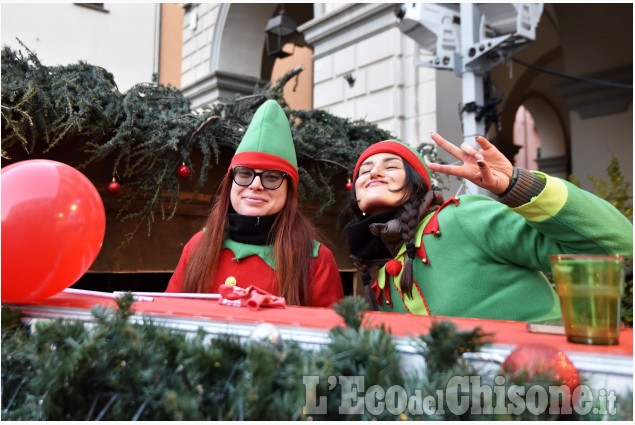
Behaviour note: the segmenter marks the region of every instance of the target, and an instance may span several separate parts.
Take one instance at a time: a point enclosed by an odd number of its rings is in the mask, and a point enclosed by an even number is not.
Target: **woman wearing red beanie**
[[[549,255],[561,253],[587,253],[632,255],[632,224],[615,208],[607,202],[563,180],[538,172],[515,168],[485,137],[476,137],[479,148],[465,143],[459,148],[433,132],[431,137],[440,146],[462,162],[458,165],[427,164],[413,148],[399,141],[387,140],[372,145],[361,154],[353,173],[354,185],[351,194],[351,207],[357,219],[346,230],[352,260],[361,270],[368,300],[376,309],[417,314],[529,321],[556,319],[561,317],[559,300],[544,273],[550,271]],[[441,194],[433,190],[429,170],[461,177],[499,196],[497,200],[481,195],[466,195],[444,201]],[[371,285],[369,268],[379,266],[376,281]]]
[[[227,282],[243,288],[254,286],[275,295],[284,297],[288,305],[296,305],[328,307],[343,297],[343,287],[334,257],[330,250],[318,242],[315,229],[299,211],[297,190],[299,179],[295,150],[287,117],[277,102],[268,99],[256,112],[243,138],[219,187],[216,200],[203,230],[194,235],[184,248],[180,260],[165,292],[219,293],[219,286]]]

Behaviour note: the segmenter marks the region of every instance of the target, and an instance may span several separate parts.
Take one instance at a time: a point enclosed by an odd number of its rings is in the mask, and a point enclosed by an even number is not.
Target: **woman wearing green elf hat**
[[[557,319],[561,317],[559,301],[544,273],[550,271],[549,255],[561,253],[587,253],[632,255],[632,224],[616,209],[607,202],[563,180],[538,172],[515,168],[485,137],[476,137],[480,150],[467,143],[458,147],[432,132],[432,139],[440,146],[461,161],[461,165],[427,164],[415,150],[399,141],[389,140],[372,145],[362,153],[355,166],[351,206],[358,220],[346,228],[352,260],[361,269],[368,302],[383,310],[418,314],[530,321]],[[464,178],[498,195],[497,200],[481,195],[466,195],[444,201],[441,194],[432,190],[428,169]],[[369,268],[380,265],[376,281],[371,286]]]
[[[288,119],[278,103],[268,99],[256,112],[232,160],[227,173],[220,184],[217,198],[203,230],[194,235],[184,248],[180,260],[168,285],[166,292],[217,293],[219,286],[227,282],[245,288],[253,285],[275,295],[284,297],[287,304],[328,307],[343,297],[343,289],[338,269],[332,251],[316,241],[316,230],[299,211],[297,190],[299,179],[296,156]]]

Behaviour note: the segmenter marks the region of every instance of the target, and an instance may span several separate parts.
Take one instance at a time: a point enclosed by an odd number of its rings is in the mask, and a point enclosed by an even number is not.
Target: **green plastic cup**
[[[565,332],[568,342],[598,345],[618,345],[621,320],[620,309],[624,278],[624,261],[622,256],[616,255],[570,255],[552,255],[550,259],[557,292],[560,300]]]

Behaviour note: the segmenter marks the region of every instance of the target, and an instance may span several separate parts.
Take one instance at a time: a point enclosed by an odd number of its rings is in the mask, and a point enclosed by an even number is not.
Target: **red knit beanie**
[[[426,184],[428,191],[431,187],[430,174],[424,159],[418,152],[408,145],[398,140],[386,140],[374,144],[368,147],[360,156],[355,166],[353,174],[353,180],[357,180],[359,168],[366,159],[373,155],[381,153],[391,153],[399,156],[405,161],[422,177]]]

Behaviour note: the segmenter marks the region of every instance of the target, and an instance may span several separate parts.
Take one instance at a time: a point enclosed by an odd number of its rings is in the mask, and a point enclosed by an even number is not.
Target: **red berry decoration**
[[[186,165],[183,163],[177,170],[177,174],[179,178],[185,179],[185,178],[189,177],[190,173],[190,168]]]
[[[347,183],[345,185],[345,189],[347,190],[351,190],[352,186],[353,186],[351,180],[352,179],[348,179]]]
[[[110,195],[117,196],[120,194],[121,186],[119,182],[118,182],[113,178],[112,182],[109,183],[107,190]]]

